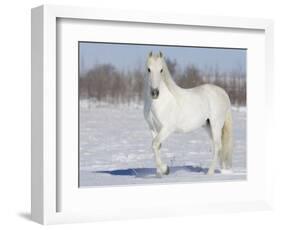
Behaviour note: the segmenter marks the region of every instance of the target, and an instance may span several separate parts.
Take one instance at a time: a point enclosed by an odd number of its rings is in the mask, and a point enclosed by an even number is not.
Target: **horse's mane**
[[[162,59],[162,64],[164,72],[163,76],[163,80],[171,94],[176,97],[178,96],[182,88],[179,87],[172,78],[172,77],[169,70],[165,60],[162,56],[161,61]]]

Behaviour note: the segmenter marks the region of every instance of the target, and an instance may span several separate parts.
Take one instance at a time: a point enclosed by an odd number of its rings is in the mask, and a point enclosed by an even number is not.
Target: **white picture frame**
[[[272,20],[222,17],[194,16],[152,13],[144,12],[129,12],[73,7],[45,5],[32,9],[32,131],[32,140],[31,199],[31,211],[33,220],[42,224],[50,224],[114,219],[135,218],[192,214],[197,213],[235,211],[268,209],[272,207],[272,155],[270,147],[272,128],[271,119],[274,103],[274,99],[271,91],[273,82],[273,24]],[[262,38],[259,42],[264,45],[261,49],[262,57],[255,57],[261,71],[253,86],[253,78],[249,78],[248,94],[250,101],[250,114],[258,114],[256,119],[262,120],[261,125],[264,131],[255,135],[248,134],[251,142],[265,140],[260,146],[247,148],[250,153],[257,150],[259,157],[247,181],[243,182],[234,182],[190,185],[183,184],[134,186],[122,187],[81,189],[76,191],[71,191],[62,183],[66,180],[72,181],[72,175],[78,174],[77,169],[66,166],[71,171],[67,174],[61,171],[60,166],[62,158],[56,154],[59,150],[58,135],[58,114],[61,108],[57,98],[60,93],[56,77],[58,73],[57,42],[58,23],[59,19],[69,19],[73,21],[85,20],[102,21],[108,24],[115,22],[134,24],[147,24],[155,26],[181,27],[190,26],[195,28],[228,30],[257,31],[262,33]],[[221,189],[227,191],[235,191],[236,187],[245,193],[239,195],[234,199],[229,199],[225,196],[212,195]],[[179,198],[184,194],[178,190],[191,193],[194,199],[187,199],[182,202]],[[203,194],[202,190],[209,189],[211,196],[200,200],[197,194]],[[161,187],[164,195],[153,200],[148,197],[153,197],[157,192]],[[249,115],[252,121],[248,126],[250,134],[254,127],[254,115]],[[253,99],[256,95],[261,101],[260,106],[253,106]],[[161,201],[168,193],[170,198],[163,205]],[[90,196],[96,197],[91,201],[81,199]],[[66,208],[61,208],[61,199],[64,203]],[[248,61],[255,61],[254,54]],[[260,177],[258,170],[265,172]],[[70,84],[63,87],[74,87]],[[145,205],[146,200],[151,206]],[[128,194],[134,194],[133,198]]]

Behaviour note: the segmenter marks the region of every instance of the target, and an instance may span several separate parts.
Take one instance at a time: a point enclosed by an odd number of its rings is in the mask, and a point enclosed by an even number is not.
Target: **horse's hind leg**
[[[215,168],[218,160],[219,152],[220,151],[222,146],[221,141],[222,129],[219,127],[215,125],[211,124],[211,130],[212,136],[211,134],[212,139],[212,143],[213,157],[211,164],[208,171],[208,175],[210,175],[214,174]]]
[[[152,148],[154,152],[155,156],[156,165],[157,169],[157,174],[161,176],[161,175],[166,174],[166,175],[169,174],[169,169],[167,165],[162,162],[160,154],[161,143],[169,136],[170,132],[169,132],[165,129],[162,128],[161,130],[153,140],[152,144]]]

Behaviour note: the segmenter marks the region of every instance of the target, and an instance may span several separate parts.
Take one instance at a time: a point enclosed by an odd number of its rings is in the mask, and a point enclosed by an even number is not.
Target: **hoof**
[[[170,170],[168,166],[166,166],[166,170],[163,172],[162,170],[158,169],[157,168],[156,175],[159,179],[160,178],[164,175],[168,175],[170,172]]]
[[[157,172],[156,174],[156,178],[162,178],[163,176],[161,173]]]
[[[166,172],[163,174],[168,175],[169,175],[170,171],[170,168],[167,166]]]

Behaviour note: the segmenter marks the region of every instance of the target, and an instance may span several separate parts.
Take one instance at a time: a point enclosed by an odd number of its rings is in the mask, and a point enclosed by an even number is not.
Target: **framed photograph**
[[[112,185],[147,184],[160,183],[246,180],[247,171],[246,166],[246,60],[247,49],[243,48],[233,48],[197,47],[116,43],[108,43],[80,41],[78,45],[79,53],[79,145],[79,187],[86,187]],[[218,158],[222,166],[218,170],[215,163],[213,170],[209,166],[213,164],[213,157]],[[155,151],[153,146],[158,138],[160,147]],[[216,142],[222,146],[216,157]],[[161,50],[156,53],[149,50]],[[218,131],[218,138],[214,137]],[[218,115],[220,109],[224,110]],[[169,77],[169,81],[164,80]]]
[[[58,6],[40,6],[32,10],[32,215],[32,219],[43,224],[50,224],[71,222],[181,215],[197,213],[270,209],[272,193],[272,155],[270,151],[273,103],[271,87],[273,80],[273,24],[271,20],[222,17],[203,17],[137,12],[129,12]]]

